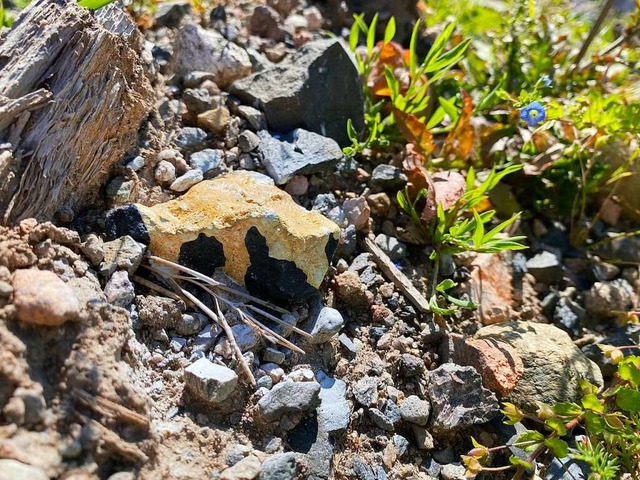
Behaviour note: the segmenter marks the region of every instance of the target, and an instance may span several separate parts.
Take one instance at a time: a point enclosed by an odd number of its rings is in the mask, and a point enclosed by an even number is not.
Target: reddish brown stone
[[[32,269],[15,271],[13,276],[14,302],[18,317],[22,322],[50,326],[59,326],[67,321],[77,319],[80,308],[78,299],[73,289],[52,272]]]
[[[482,377],[484,386],[501,397],[508,395],[516,386],[524,371],[523,362],[515,349],[505,342],[493,339],[465,339],[458,335],[449,335],[449,345],[448,360],[458,364],[476,368]]]
[[[509,321],[513,315],[512,305],[513,301],[513,277],[510,265],[506,260],[495,254],[479,254],[473,261],[471,265],[470,292],[472,298],[480,305],[479,312],[481,320],[484,325],[489,325]]]

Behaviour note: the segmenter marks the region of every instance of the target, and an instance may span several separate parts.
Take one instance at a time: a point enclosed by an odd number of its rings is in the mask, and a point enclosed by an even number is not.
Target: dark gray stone
[[[620,233],[612,233],[607,236],[612,239],[606,242],[597,250],[597,254],[604,259],[621,261],[625,262],[640,263],[640,236],[616,237]]]
[[[259,143],[257,152],[268,173],[279,186],[286,183],[294,176],[321,172],[332,168],[343,156],[342,150],[334,140],[302,129],[297,129],[287,135],[271,134],[265,130],[258,132]]]
[[[559,258],[551,252],[543,251],[527,261],[526,266],[529,272],[540,282],[547,284],[553,284],[562,280],[564,272],[562,264]]]
[[[311,42],[276,66],[235,82],[230,86],[230,92],[249,104],[258,104],[263,110],[270,127],[277,131],[288,131],[300,127],[333,138],[343,147],[350,143],[346,129],[347,119],[352,120],[357,131],[364,127],[364,98],[358,70],[350,54],[340,41],[332,39]]]
[[[410,354],[403,354],[401,357],[401,368],[404,376],[409,377],[416,377],[421,376],[425,369],[424,361],[420,358]]]
[[[203,145],[207,137],[207,133],[202,129],[195,127],[183,127],[178,136],[174,140],[175,145],[181,149],[186,150],[193,150]]]
[[[383,412],[376,408],[370,408],[368,411],[369,416],[375,425],[385,430],[390,431],[394,430],[394,424],[392,420],[383,413]]]
[[[320,404],[319,394],[321,389],[320,384],[316,382],[300,382],[284,381],[274,386],[273,389],[258,401],[258,411],[268,420],[278,420],[286,413],[307,412],[313,410]]]
[[[408,181],[407,177],[401,169],[387,164],[382,164],[375,167],[371,175],[370,184],[375,187],[382,190],[397,190],[404,187]]]
[[[585,317],[586,314],[585,309],[570,299],[562,296],[558,301],[555,308],[553,316],[553,320],[556,324],[569,333],[572,337],[576,338],[580,336],[582,332],[581,323]]]
[[[239,135],[238,140],[238,145],[241,151],[245,153],[251,152],[257,148],[260,142],[260,138],[254,133],[248,130],[246,130]]]
[[[297,465],[295,453],[290,452],[275,455],[266,459],[261,466],[261,471],[259,476],[259,480],[295,480],[296,466]]]
[[[480,375],[473,367],[456,365],[451,363],[446,363],[428,373],[427,388],[432,406],[432,429],[437,433],[443,433],[450,432],[476,424],[481,424],[490,420],[499,413],[499,405],[494,394],[482,386],[482,379]]]
[[[185,89],[182,96],[182,99],[191,114],[197,115],[211,109],[213,104],[212,99],[208,90],[201,88],[194,89]]]
[[[591,271],[596,281],[606,281],[614,279],[620,272],[620,268],[615,265],[609,263],[601,262],[590,265]]]

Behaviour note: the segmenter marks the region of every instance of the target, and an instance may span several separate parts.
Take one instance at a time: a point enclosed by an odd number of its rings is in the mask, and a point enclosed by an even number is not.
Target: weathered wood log
[[[75,0],[35,0],[18,16],[11,29],[0,35],[0,148],[7,147],[3,142],[11,142],[12,156],[0,155],[0,223],[12,223],[29,216],[48,221],[57,211],[89,206],[97,198],[100,188],[113,168],[136,144],[138,129],[152,108],[154,95],[139,56],[143,39],[128,16],[113,4],[94,14],[78,6]]]

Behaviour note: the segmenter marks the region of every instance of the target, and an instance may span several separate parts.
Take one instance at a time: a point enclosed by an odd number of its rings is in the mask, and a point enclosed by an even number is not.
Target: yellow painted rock
[[[107,234],[114,238],[127,235],[148,245],[151,253],[209,275],[218,267],[244,286],[252,293],[275,301],[286,302],[308,298],[320,286],[338,242],[340,227],[317,212],[308,211],[294,202],[290,195],[276,187],[269,177],[254,172],[238,171],[195,185],[184,195],[174,200],[151,207],[133,204],[114,209],[107,215]]]

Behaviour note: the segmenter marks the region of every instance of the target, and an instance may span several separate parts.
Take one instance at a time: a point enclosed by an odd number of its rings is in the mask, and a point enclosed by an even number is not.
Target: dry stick
[[[146,416],[132,410],[122,405],[101,396],[95,396],[81,389],[74,389],[73,394],[78,401],[87,407],[104,416],[115,415],[116,417],[129,423],[136,424],[146,429],[150,428],[150,419]]]
[[[289,328],[296,333],[310,339],[314,337],[312,335],[297,327],[289,324],[281,319],[261,309],[250,304],[245,304],[244,306],[258,313],[266,318],[275,322],[282,326]],[[176,278],[182,279],[198,286],[206,291],[213,296],[218,296],[217,294],[193,279],[183,276],[176,276]],[[227,305],[238,310],[239,306],[238,303],[232,301],[219,295],[220,300]],[[248,312],[241,312],[244,314],[248,314]]]
[[[304,350],[298,347],[280,335],[257,320],[256,318],[236,307],[236,311],[239,313],[242,320],[260,330],[264,330],[266,334],[272,337],[270,340],[274,343],[279,343],[286,347],[299,353],[305,354]]]
[[[180,296],[173,292],[167,289],[148,280],[137,275],[135,275],[131,278],[138,283],[148,288],[159,292],[166,296],[175,300],[184,301]],[[150,268],[146,266],[142,265],[144,268]],[[155,272],[157,270],[151,270]]]
[[[270,309],[283,314],[291,314],[287,310],[260,299],[251,295],[227,286],[226,285],[196,271],[157,256],[149,255],[149,259],[183,272],[188,273],[206,283],[221,289],[239,297],[246,299]]]
[[[593,25],[575,60],[571,73],[572,75],[579,67],[579,65],[585,54],[595,37],[598,33],[612,6],[613,6],[614,0],[607,0],[603,6],[597,19]]]
[[[101,431],[101,442],[103,442],[107,448],[114,450],[126,459],[139,463],[147,463],[149,459],[147,455],[136,445],[123,440],[119,435],[99,422],[91,418],[76,411],[75,413],[82,422],[86,425],[90,425],[96,430]]]
[[[427,299],[416,289],[408,278],[398,269],[384,252],[370,239],[365,237],[361,243],[366,251],[372,254],[375,262],[379,267],[393,282],[413,304],[417,309],[423,313],[427,313],[431,311]]]
[[[218,306],[219,316],[210,309],[196,297],[192,294],[179,286],[172,278],[152,267],[148,267],[148,268],[164,278],[175,290],[188,299],[219,325],[224,331],[233,349],[238,361],[241,365],[243,370],[247,375],[253,387],[256,384],[255,379],[242,354],[242,353],[237,344],[232,330],[223,315]],[[214,299],[217,305],[217,299],[215,296]]]
[[[241,310],[238,306],[226,299],[217,295],[207,287],[200,284],[196,281],[188,278],[183,278],[187,281],[200,287],[212,296],[216,301],[220,300],[226,303],[236,310],[245,323],[253,324],[254,327],[260,331],[264,330],[274,338],[278,340],[270,340],[274,343],[278,343],[278,341],[288,348],[304,354],[305,352],[264,325],[252,316]],[[287,327],[292,327],[279,319],[277,320]],[[297,330],[300,329],[293,327]],[[249,322],[246,321],[247,318]]]

